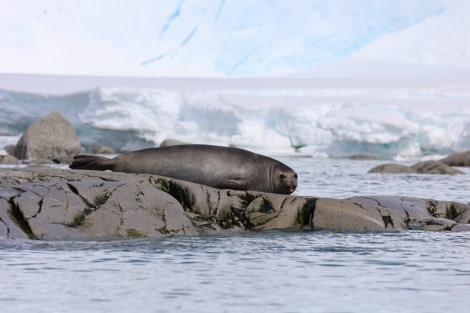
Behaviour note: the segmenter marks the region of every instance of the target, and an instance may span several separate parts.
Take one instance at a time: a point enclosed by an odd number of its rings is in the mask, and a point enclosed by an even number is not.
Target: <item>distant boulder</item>
[[[355,154],[357,155],[351,155],[349,158],[349,159],[354,160],[376,160],[378,159],[374,157],[369,155],[359,154]]]
[[[88,149],[87,153],[98,154],[116,154],[116,151],[110,147],[101,144],[97,144]]]
[[[449,156],[440,160],[440,162],[441,162],[450,166],[457,166],[470,167],[470,151],[465,151],[467,152],[457,153]]]
[[[161,142],[160,147],[172,146],[179,145],[184,145],[189,143],[187,143],[179,140],[173,139],[166,139]]]
[[[18,159],[13,156],[9,155],[0,155],[0,164],[18,164],[21,162]]]
[[[424,161],[416,163],[412,166],[406,166],[404,165],[391,163],[379,165],[371,169],[368,173],[376,173],[399,174],[464,174],[464,172],[453,168],[445,164],[438,161]]]
[[[15,147],[17,146],[13,145],[8,145],[4,147],[4,149],[9,155],[13,155],[14,153]]]
[[[69,163],[74,155],[79,154],[81,146],[76,133],[70,121],[59,112],[54,111],[39,121],[31,125],[26,131],[20,139],[14,150],[14,156],[19,159],[48,159],[63,163]]]
[[[438,161],[434,161],[430,160],[432,161],[427,161],[419,162],[410,167],[415,170],[416,170],[417,173],[428,174],[463,174],[465,173],[461,171],[453,168],[448,165]]]
[[[410,174],[417,173],[416,170],[408,166],[402,165],[400,164],[388,163],[386,164],[382,164],[375,167],[368,171],[368,173],[376,173],[395,174]]]

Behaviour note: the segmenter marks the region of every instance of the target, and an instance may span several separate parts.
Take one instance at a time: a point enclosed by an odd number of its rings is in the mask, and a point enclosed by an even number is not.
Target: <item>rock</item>
[[[438,201],[430,199],[422,199],[410,197],[386,196],[360,196],[347,199],[357,204],[362,204],[391,210],[395,213],[389,217],[384,216],[384,223],[388,220],[392,228],[398,228],[396,222],[400,223],[399,226],[405,229],[420,230],[439,230],[470,231],[470,205],[447,201]]]
[[[275,229],[372,230],[405,229],[470,231],[470,206],[462,203],[395,196],[366,196],[343,199],[320,198],[274,194],[248,191],[223,190],[155,175],[61,169],[44,167],[28,168],[0,169],[0,238],[25,238],[51,240],[65,238],[134,237],[190,236],[249,230],[256,231]]]
[[[376,160],[378,159],[374,157],[369,155],[358,154],[356,155],[351,155],[349,158],[349,159],[354,160]]]
[[[370,205],[347,199],[342,200],[332,199],[319,199],[316,203],[314,218],[314,227],[329,230],[341,230],[345,229],[360,230],[374,230],[397,229],[407,229],[402,215],[385,207]]]
[[[18,159],[13,156],[9,155],[0,155],[0,164],[19,164],[21,163]]]
[[[422,199],[407,197],[385,196],[358,196],[356,197],[347,198],[348,200],[358,204],[358,203],[375,207],[378,207],[392,209],[401,215],[410,219],[418,219],[430,217],[430,213],[428,212],[426,202]]]
[[[17,146],[13,145],[8,145],[4,147],[4,149],[9,155],[13,155],[14,153],[15,147]]]
[[[427,161],[419,162],[410,167],[415,170],[416,170],[417,173],[424,174],[463,174],[465,173],[461,171],[453,168],[448,165],[438,161],[434,161],[430,160],[431,161]]]
[[[408,166],[398,164],[388,163],[386,164],[382,164],[375,167],[368,171],[368,173],[375,173],[394,174],[412,174],[417,173],[416,170],[415,170]]]
[[[45,165],[56,164],[60,163],[60,161],[56,159],[55,160],[45,159],[30,159],[26,160],[23,160],[23,163],[32,166],[36,166]]]
[[[87,152],[93,154],[116,154],[116,151],[110,147],[101,144],[97,144],[89,148]]]
[[[424,162],[419,162],[410,167],[404,165],[391,163],[379,165],[375,167],[368,171],[368,173],[382,173],[393,174],[398,173],[417,174],[464,174],[464,172],[453,168],[445,164],[438,161],[422,161]]]
[[[56,111],[54,111],[36,123],[31,125],[22,136],[15,148],[14,156],[19,159],[44,159],[55,160],[62,163],[70,163],[72,157],[80,152],[81,146],[76,133],[69,120],[60,113]]]
[[[173,139],[166,139],[161,142],[160,147],[172,146],[179,145],[183,145],[188,144],[188,143],[181,141]]]
[[[441,162],[450,166],[459,166],[466,167],[470,166],[470,151],[466,151],[466,152],[457,153],[449,156],[440,160],[440,162]]]

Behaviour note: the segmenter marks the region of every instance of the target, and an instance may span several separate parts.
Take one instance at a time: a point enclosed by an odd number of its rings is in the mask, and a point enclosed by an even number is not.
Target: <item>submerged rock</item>
[[[285,195],[248,191],[222,190],[188,182],[154,175],[109,172],[64,170],[51,168],[23,168],[19,169],[0,169],[0,237],[40,239],[113,237],[155,237],[207,235],[228,231],[257,231],[275,229],[374,230],[403,229],[448,230],[457,231],[470,230],[470,207],[466,204],[453,202],[394,196],[355,197],[344,199],[336,199]]]
[[[69,120],[56,110],[39,121],[31,125],[22,136],[15,148],[14,152],[14,156],[19,159],[42,159],[55,160],[56,163],[69,163],[74,155],[77,155],[80,151],[81,146],[76,133]]]

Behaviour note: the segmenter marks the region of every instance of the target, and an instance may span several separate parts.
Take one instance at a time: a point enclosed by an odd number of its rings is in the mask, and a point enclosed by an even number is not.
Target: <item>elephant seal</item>
[[[102,170],[108,170],[121,172],[154,174],[192,182],[223,189],[250,190],[283,194],[292,194],[297,186],[297,174],[291,168],[280,162],[268,157],[245,150],[237,148],[208,145],[178,145],[172,146],[146,149],[124,153],[112,159],[99,156],[81,155],[75,156],[72,163],[69,167],[73,169]]]

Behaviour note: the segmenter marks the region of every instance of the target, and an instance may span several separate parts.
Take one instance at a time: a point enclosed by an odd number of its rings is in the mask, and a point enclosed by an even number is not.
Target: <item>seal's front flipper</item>
[[[72,164],[70,164],[69,168],[74,169],[97,170],[102,170],[100,171],[108,170],[112,170],[113,161],[107,158],[99,156],[89,155],[78,155],[73,158]]]
[[[223,181],[216,186],[217,188],[222,189],[244,190],[248,190],[248,189],[244,181],[242,180],[225,180],[227,181]]]

